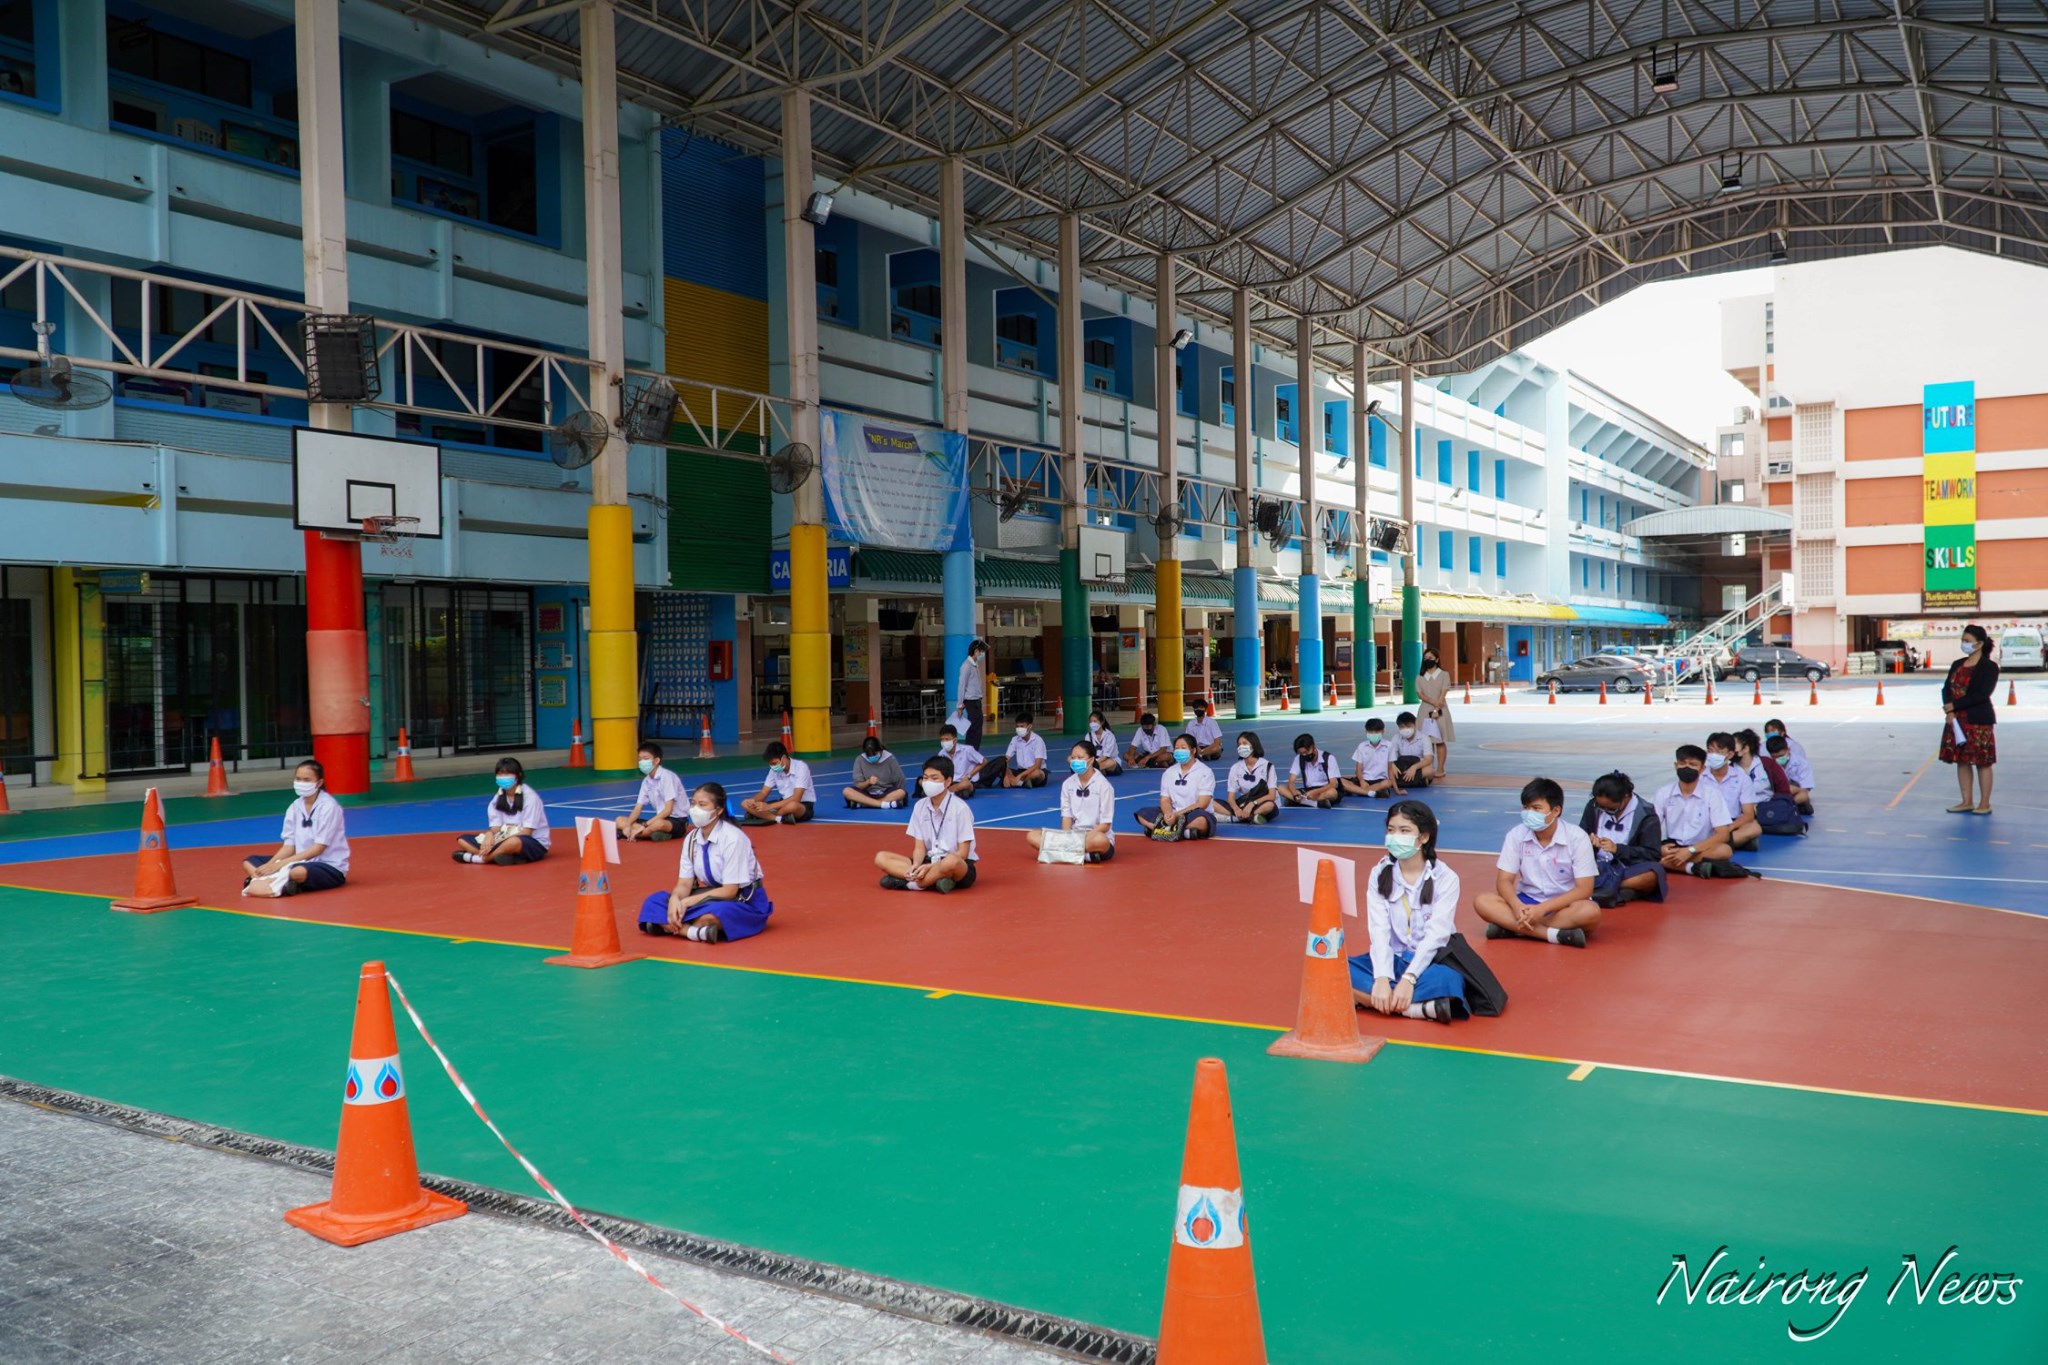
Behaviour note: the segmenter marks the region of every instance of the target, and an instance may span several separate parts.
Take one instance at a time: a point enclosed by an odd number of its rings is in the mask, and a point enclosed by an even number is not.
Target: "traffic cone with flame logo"
[[[1310,910],[1296,1027],[1267,1048],[1269,1055],[1358,1063],[1367,1062],[1379,1051],[1385,1040],[1360,1035],[1355,1011],[1334,862],[1327,858],[1319,860]]]
[[[165,825],[157,790],[152,788],[146,792],[137,866],[136,889],[131,897],[112,902],[112,909],[133,913],[153,913],[196,904],[196,897],[180,896],[175,885]]]
[[[1156,1356],[1158,1365],[1263,1365],[1266,1359],[1225,1065],[1219,1058],[1198,1060],[1190,1112]]]

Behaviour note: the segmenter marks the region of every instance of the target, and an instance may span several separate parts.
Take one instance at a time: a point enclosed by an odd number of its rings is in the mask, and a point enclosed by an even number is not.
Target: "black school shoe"
[[[879,880],[881,888],[895,891],[905,890],[909,886],[908,880],[891,875],[884,874]]]

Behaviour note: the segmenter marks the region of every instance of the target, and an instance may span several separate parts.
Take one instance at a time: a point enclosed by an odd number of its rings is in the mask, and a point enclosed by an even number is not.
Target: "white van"
[[[2002,634],[1999,642],[1998,661],[2002,669],[2021,669],[2042,670],[2048,663],[2044,663],[2044,644],[2042,632],[2034,629],[2009,629]]]

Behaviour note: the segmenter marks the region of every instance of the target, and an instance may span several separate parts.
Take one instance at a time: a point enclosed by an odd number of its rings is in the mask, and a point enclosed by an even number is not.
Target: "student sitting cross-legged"
[[[705,781],[691,795],[687,818],[690,828],[683,840],[678,880],[673,890],[651,893],[641,905],[638,928],[649,935],[671,934],[695,941],[714,943],[748,938],[763,931],[774,907],[765,890],[764,876],[749,837],[727,818],[727,795],[722,785]]]
[[[1070,775],[1063,783],[1060,795],[1061,831],[1079,831],[1083,837],[1082,847],[1086,863],[1104,863],[1115,855],[1114,817],[1115,795],[1110,782],[1096,767],[1096,753],[1092,743],[1084,739],[1074,743],[1069,752]],[[1035,851],[1043,845],[1042,830],[1031,830],[1025,834],[1028,842]]]
[[[615,820],[620,837],[627,840],[642,839],[661,841],[675,837],[685,803],[684,787],[680,778],[663,765],[663,751],[657,743],[647,742],[640,747],[638,765],[643,778],[632,812]]]
[[[1221,728],[1215,718],[1213,705],[1197,700],[1193,706],[1194,717],[1187,727],[1187,733],[1194,742],[1195,757],[1200,760],[1214,760],[1223,757],[1223,738]]]
[[[981,785],[992,785],[992,778],[998,777],[1005,788],[1045,786],[1048,776],[1048,754],[1044,739],[1035,732],[1035,716],[1026,710],[1016,717],[1015,732],[1003,756],[990,761],[991,772],[982,777]]]
[[[1113,775],[1123,770],[1117,740],[1104,713],[1098,710],[1091,713],[1089,717],[1087,738],[1095,750],[1096,756],[1094,762],[1097,769],[1106,775]]]
[[[971,799],[988,762],[978,750],[959,737],[955,726],[948,724],[941,727],[939,743],[940,755],[947,758],[952,770],[951,792],[963,799]]]
[[[1743,878],[1748,871],[1732,861],[1733,848],[1730,839],[1732,820],[1715,785],[1702,778],[1708,753],[1697,745],[1678,746],[1674,764],[1675,781],[1662,787],[1652,799],[1662,827],[1661,864],[1667,872],[1683,873],[1703,878],[1722,877]]]
[[[1394,777],[1408,788],[1428,786],[1437,775],[1436,758],[1438,746],[1429,736],[1421,732],[1417,716],[1412,712],[1403,712],[1397,717],[1395,734],[1390,743],[1390,763]]]
[[[772,741],[763,749],[769,770],[758,794],[741,802],[746,825],[793,824],[809,820],[815,813],[816,791],[811,769],[805,761],[794,757],[780,741]]]
[[[1521,789],[1522,823],[1508,833],[1498,860],[1495,891],[1477,896],[1474,909],[1488,922],[1488,939],[1522,937],[1585,948],[1587,932],[1599,924],[1603,912],[1591,898],[1596,871],[1593,845],[1584,830],[1561,819],[1564,793],[1554,780],[1536,777]]]
[[[887,851],[876,853],[874,862],[883,874],[879,882],[884,889],[948,893],[973,886],[977,876],[973,815],[966,801],[954,791],[956,773],[952,762],[941,754],[925,761],[920,780],[921,798],[913,803],[907,830],[912,845],[910,855]]]
[[[1174,740],[1170,755],[1173,766],[1161,773],[1159,805],[1139,810],[1135,817],[1139,826],[1152,838],[1164,841],[1206,839],[1215,832],[1215,821],[1213,813],[1214,771],[1194,759],[1192,740],[1184,734]]]
[[[1785,776],[1791,797],[1801,814],[1812,815],[1814,778],[1811,767],[1802,754],[1793,751],[1788,737],[1782,733],[1768,735],[1765,741],[1769,757],[1775,761]]]
[[[1348,959],[1355,1003],[1382,1013],[1449,1023],[1468,1016],[1463,975],[1436,959],[1454,933],[1460,885],[1456,872],[1437,860],[1437,823],[1431,808],[1419,801],[1402,800],[1389,807],[1386,825],[1386,855],[1366,876],[1369,952]]]
[[[1405,794],[1391,767],[1391,751],[1386,743],[1385,722],[1376,716],[1365,721],[1366,736],[1353,753],[1354,778],[1339,779],[1343,791],[1362,796],[1398,797]]]
[[[1222,792],[1216,796],[1214,808],[1220,820],[1263,824],[1271,822],[1277,813],[1277,776],[1272,764],[1266,759],[1258,735],[1248,731],[1239,736],[1236,744],[1237,760],[1230,769]]]
[[[1736,763],[1737,741],[1730,732],[1714,732],[1707,739],[1704,781],[1713,787],[1732,819],[1731,844],[1737,850],[1755,848],[1761,836],[1761,827],[1756,818],[1756,804],[1767,792],[1759,794],[1746,768]]]
[[[324,790],[324,766],[310,758],[298,764],[293,785],[294,798],[285,812],[278,849],[267,856],[259,852],[244,861],[242,895],[280,897],[337,888],[344,885],[351,862],[342,806]]]
[[[1296,736],[1292,746],[1294,756],[1276,793],[1282,803],[1296,805],[1313,805],[1320,808],[1334,807],[1341,801],[1343,790],[1341,771],[1333,755],[1319,749],[1312,734],[1304,733]]]
[[[1124,766],[1131,768],[1150,767],[1156,768],[1169,766],[1173,761],[1169,737],[1152,712],[1142,712],[1138,717],[1137,726],[1124,759]]]
[[[524,784],[523,767],[516,758],[505,757],[495,764],[494,782],[499,792],[487,809],[487,828],[477,834],[459,837],[453,856],[456,861],[472,864],[516,865],[540,860],[548,854],[551,841],[547,816],[540,796]]]
[[[893,754],[883,747],[879,738],[871,736],[863,740],[861,752],[854,760],[851,784],[842,791],[847,808],[900,808],[906,801],[906,780],[900,764]]]
[[[1661,860],[1664,840],[1660,817],[1652,803],[1639,797],[1628,775],[1618,771],[1605,774],[1595,780],[1590,798],[1581,814],[1580,826],[1593,840],[1597,863],[1594,899],[1601,905],[1624,904],[1637,899],[1663,899],[1666,886]]]

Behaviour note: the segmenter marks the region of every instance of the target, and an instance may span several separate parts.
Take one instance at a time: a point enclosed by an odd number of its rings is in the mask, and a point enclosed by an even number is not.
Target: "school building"
[[[1512,355],[1473,373],[1391,382],[1377,357],[1163,261],[1159,301],[1082,278],[1078,241],[1038,258],[977,236],[942,184],[936,216],[806,174],[807,143],[767,157],[662,123],[652,112],[375,4],[339,7],[339,86],[302,82],[292,7],[278,0],[0,0],[0,270],[0,674],[0,754],[9,773],[82,786],[202,764],[216,739],[233,762],[276,765],[307,753],[334,700],[307,644],[326,635],[293,441],[332,408],[350,431],[425,452],[429,535],[364,542],[357,604],[370,757],[386,755],[405,726],[417,751],[563,748],[579,719],[607,762],[634,731],[692,740],[703,716],[723,746],[791,707],[811,748],[823,719],[935,725],[968,637],[986,635],[1010,698],[1050,710],[1062,694],[1176,712],[1195,694],[1244,708],[1397,685],[1403,650],[1433,642],[1457,676],[1481,679],[1498,651],[1515,678],[1602,646],[1666,639],[1710,608],[1684,564],[1624,527],[1711,498],[1712,455],[1588,380]],[[810,499],[834,473],[817,424],[835,414],[919,441],[951,432],[966,470],[968,533],[925,548],[822,532]],[[306,328],[340,312],[369,319],[377,392],[347,407],[311,401]],[[308,294],[304,179],[338,162],[326,239],[346,243],[346,308]],[[626,437],[616,404],[666,378],[680,398],[666,440]],[[824,467],[793,495],[775,491],[763,457],[798,444]],[[597,463],[561,458],[591,414],[613,419]],[[331,108],[343,136],[317,157],[301,109]],[[1403,630],[1403,552],[1413,557],[1412,628]],[[616,153],[614,178],[593,180],[592,143]],[[1084,573],[1066,517],[1082,521],[1093,556]],[[889,490],[866,489],[877,525],[890,524]]]
[[[1976,620],[1991,629],[2048,614],[2048,386],[2035,352],[2008,339],[2030,334],[2048,306],[2048,283],[2035,268],[1944,247],[1888,254],[1884,290],[1869,290],[1866,271],[1850,258],[1779,268],[1771,293],[1723,303],[1723,364],[1759,401],[1719,434],[1717,504],[1762,509],[1783,529],[1747,551],[1755,576],[1743,588],[1792,574],[1795,609],[1772,620],[1772,638],[1837,667],[1885,639],[1906,639],[1944,664],[1963,625]]]

